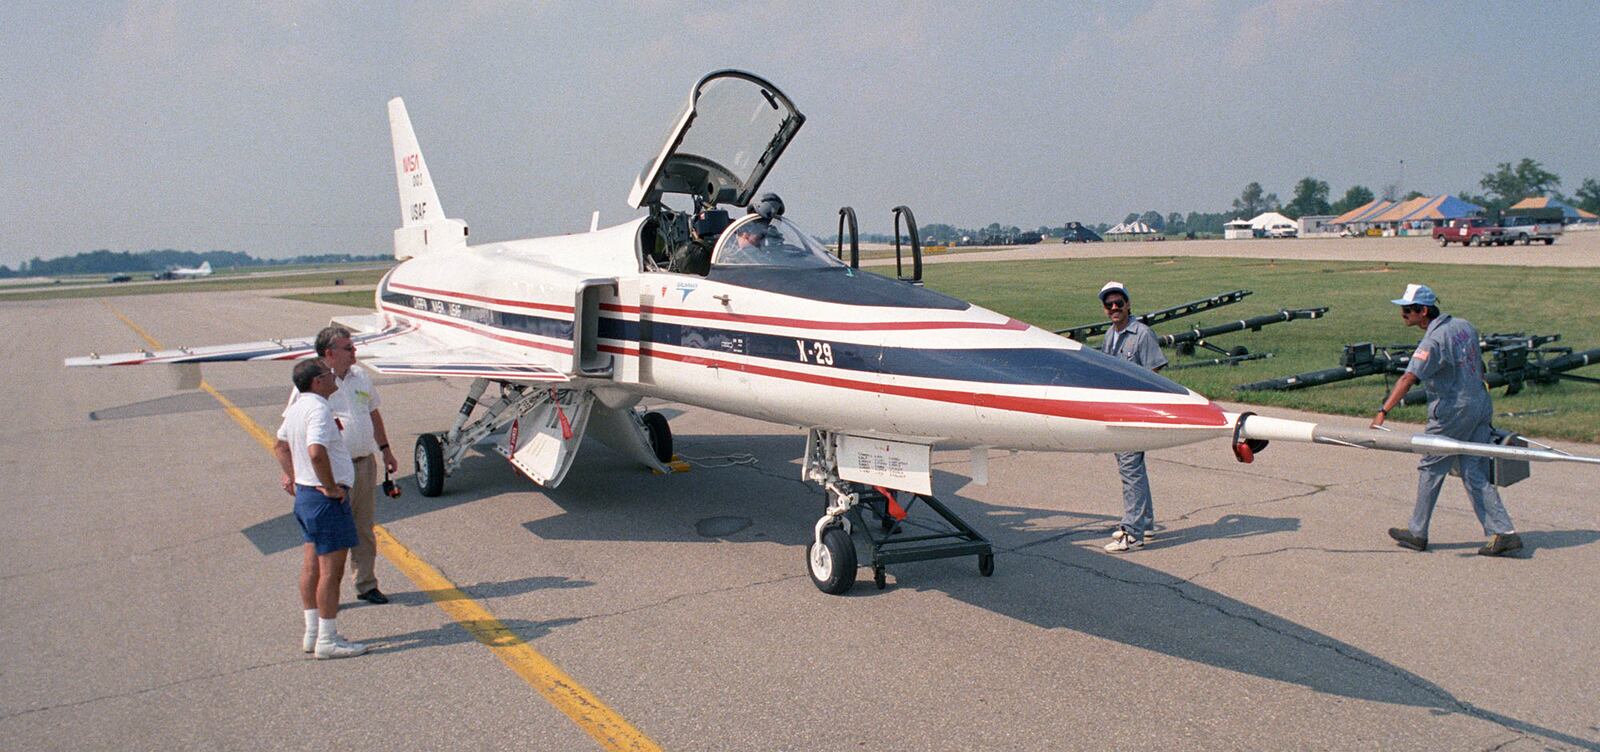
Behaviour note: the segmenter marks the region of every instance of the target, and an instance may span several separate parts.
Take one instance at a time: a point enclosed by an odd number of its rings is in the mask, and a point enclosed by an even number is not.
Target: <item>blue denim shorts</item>
[[[316,554],[321,555],[354,547],[358,542],[357,533],[350,506],[346,501],[332,499],[324,495],[315,487],[296,484],[295,489],[294,515],[301,529],[304,542],[315,544]]]

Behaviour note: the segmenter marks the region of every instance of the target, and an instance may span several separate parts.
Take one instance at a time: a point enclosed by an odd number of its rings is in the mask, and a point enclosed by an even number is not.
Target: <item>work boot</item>
[[[1479,549],[1477,553],[1483,556],[1501,556],[1522,549],[1522,544],[1519,535],[1514,533],[1492,535],[1486,545]]]
[[[1398,543],[1401,547],[1417,551],[1425,551],[1427,547],[1427,539],[1413,535],[1407,528],[1389,528],[1388,535]]]

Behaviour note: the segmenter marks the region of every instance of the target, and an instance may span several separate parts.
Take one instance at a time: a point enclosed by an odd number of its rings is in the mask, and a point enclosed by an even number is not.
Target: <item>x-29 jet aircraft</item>
[[[422,434],[415,444],[416,480],[425,496],[437,496],[470,447],[488,440],[532,481],[551,488],[562,481],[584,436],[599,439],[645,466],[664,471],[673,454],[666,418],[637,408],[643,398],[672,401],[794,426],[809,431],[802,476],[825,487],[829,501],[805,557],[814,584],[832,594],[851,588],[857,569],[850,519],[865,527],[859,507],[878,502],[897,513],[896,491],[932,502],[929,463],[931,448],[971,448],[976,475],[988,449],[1100,452],[1152,450],[1216,438],[1230,439],[1244,462],[1271,440],[1290,440],[1429,454],[1462,453],[1526,460],[1596,462],[1563,453],[1363,430],[1337,431],[1306,422],[1227,413],[1204,397],[1158,375],[1015,319],[903,281],[864,272],[836,258],[786,217],[780,200],[755,201],[758,188],[806,119],[786,95],[764,78],[725,69],[699,79],[663,147],[633,184],[629,203],[647,214],[619,226],[578,234],[469,246],[467,224],[445,214],[401,99],[388,103],[403,222],[394,235],[395,266],[377,285],[374,314],[333,319],[352,329],[364,363],[383,374],[424,374],[471,379],[465,401],[448,432]],[[297,359],[313,356],[309,338],[69,359],[73,366]],[[949,515],[964,531],[984,575],[994,564],[986,541]],[[883,562],[874,546],[873,570],[881,587]],[[752,207],[756,210],[732,219],[724,207]],[[936,555],[913,551],[896,561]]]

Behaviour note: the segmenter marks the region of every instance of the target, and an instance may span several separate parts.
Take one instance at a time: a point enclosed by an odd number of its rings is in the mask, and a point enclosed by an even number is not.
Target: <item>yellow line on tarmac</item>
[[[375,524],[374,530],[379,552],[403,573],[444,612],[490,650],[513,671],[607,750],[660,750],[658,745],[508,628],[483,606],[469,597],[441,573],[392,536],[383,526]],[[232,418],[270,452],[276,439],[207,382],[201,381],[201,388],[218,400]],[[162,344],[103,299],[101,303],[154,349],[162,349]]]

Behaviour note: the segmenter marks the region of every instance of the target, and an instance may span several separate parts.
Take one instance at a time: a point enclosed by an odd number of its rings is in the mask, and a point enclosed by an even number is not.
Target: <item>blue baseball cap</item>
[[[1437,305],[1438,301],[1437,295],[1427,285],[1417,284],[1408,284],[1402,297],[1391,301],[1395,305],[1417,305],[1430,306]]]

